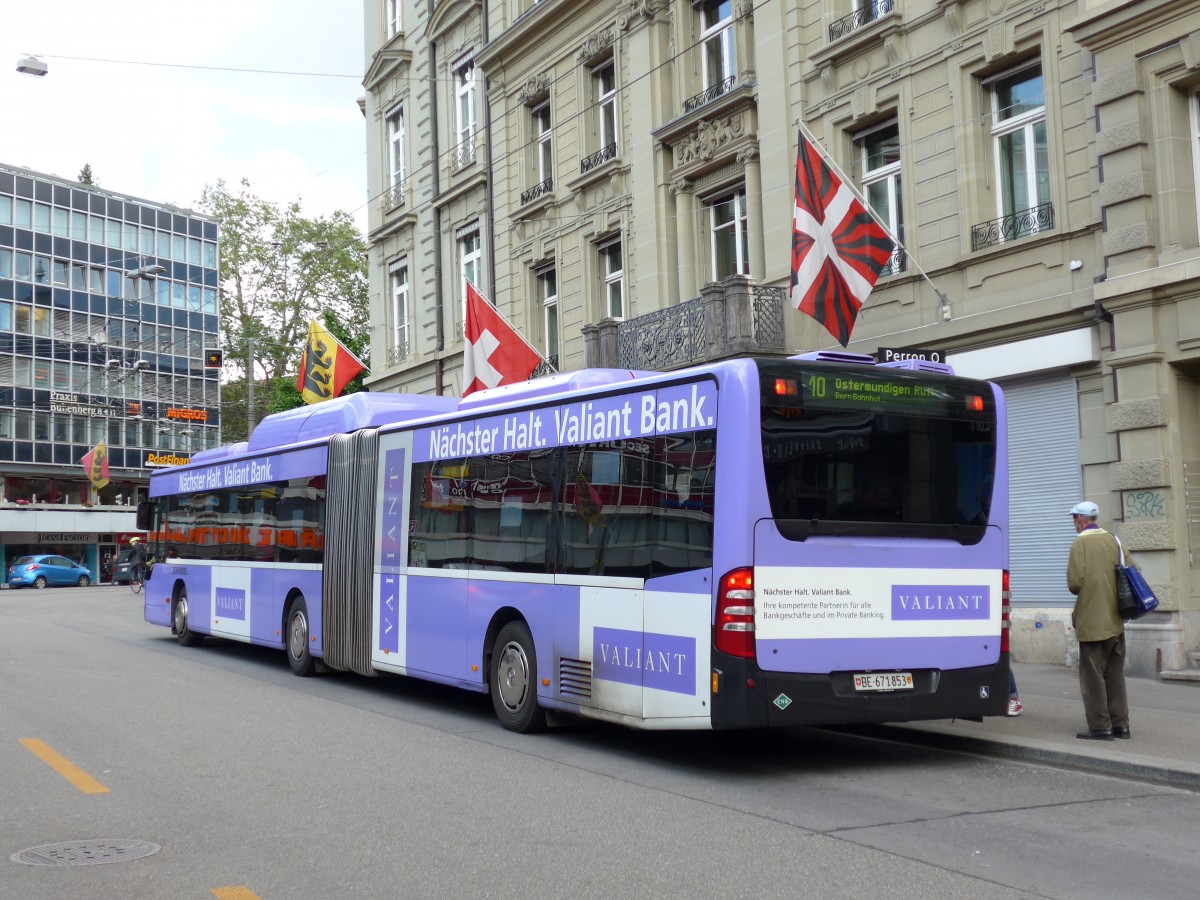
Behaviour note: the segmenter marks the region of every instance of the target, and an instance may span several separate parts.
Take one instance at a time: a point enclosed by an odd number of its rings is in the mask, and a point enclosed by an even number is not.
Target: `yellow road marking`
[[[109,789],[38,739],[20,739],[20,743],[65,779],[81,791],[87,794],[109,793]]]
[[[212,888],[211,893],[220,900],[259,900],[256,894],[242,886],[229,886],[225,887]]]

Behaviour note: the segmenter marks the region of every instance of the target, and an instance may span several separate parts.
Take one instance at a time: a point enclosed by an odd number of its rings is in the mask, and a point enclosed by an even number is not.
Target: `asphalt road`
[[[789,898],[1194,897],[1200,878],[1200,799],[1196,794],[1105,777],[807,729],[777,732],[649,734],[583,724],[524,738],[501,730],[486,697],[407,680],[335,675],[296,679],[281,654],[224,642],[187,650],[142,618],[142,600],[123,586],[0,593],[0,898],[59,898],[724,897]],[[37,846],[67,842],[66,862],[85,850],[119,860],[106,864],[33,866],[10,858]],[[145,841],[161,849],[137,860],[119,854]]]

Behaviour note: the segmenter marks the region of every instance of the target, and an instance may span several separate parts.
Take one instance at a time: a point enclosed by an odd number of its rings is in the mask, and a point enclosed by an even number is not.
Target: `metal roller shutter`
[[[1010,565],[1013,606],[1072,605],[1075,599],[1066,588],[1065,574],[1068,555],[1075,534],[1068,510],[1082,498],[1078,401],[1074,377],[1065,373],[1001,382],[1008,405],[1011,505]]]

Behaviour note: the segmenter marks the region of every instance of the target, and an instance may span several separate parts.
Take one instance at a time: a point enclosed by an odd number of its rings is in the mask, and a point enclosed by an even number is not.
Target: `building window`
[[[551,115],[550,106],[548,101],[532,110],[532,131],[536,144],[536,156],[535,169],[538,182],[545,182],[553,178],[553,157]]]
[[[467,281],[479,289],[482,283],[482,251],[480,233],[477,226],[468,231],[460,232],[459,243],[460,274],[462,283],[462,294],[465,303],[466,292],[465,287]]]
[[[389,39],[399,34],[402,30],[402,14],[403,0],[386,0],[385,5],[385,14],[387,22],[387,35]]]
[[[1050,203],[1050,181],[1043,79],[1040,64],[993,79],[988,85],[992,108],[992,126],[998,193],[997,213],[1003,219],[1016,218],[1014,227],[1003,230],[1006,237],[1018,237],[1039,231],[1050,224],[1037,211]]]
[[[398,107],[387,116],[386,125],[388,141],[389,188],[385,198],[385,208],[389,210],[401,205],[404,198],[404,185],[406,177],[405,131],[403,107]]]
[[[713,281],[721,281],[731,275],[748,275],[748,244],[746,202],[746,194],[743,188],[736,192],[716,198],[708,204],[710,217],[712,269]]]
[[[456,117],[458,143],[460,150],[460,159],[463,163],[473,161],[473,142],[476,128],[475,105],[475,71],[473,61],[468,61],[455,69],[454,76],[456,87],[457,106]],[[463,148],[470,148],[470,159],[464,158],[461,154],[467,151]]]
[[[897,122],[893,121],[857,135],[855,142],[861,166],[863,191],[871,208],[901,244],[904,240],[901,186],[901,152]],[[880,275],[889,275],[905,270],[904,253],[896,247],[888,264]]]
[[[408,356],[410,351],[410,330],[411,324],[410,305],[410,291],[407,259],[403,259],[392,264],[390,268],[390,281],[392,305],[392,346],[389,350],[389,361],[399,362]]]
[[[617,142],[616,121],[616,106],[617,98],[615,78],[615,64],[611,60],[593,71],[593,79],[595,86],[598,120],[596,124],[599,137],[599,148],[603,149],[612,146],[614,150]]]
[[[403,109],[398,107],[387,119],[387,129],[389,141],[390,182],[392,188],[402,186],[406,176],[406,169],[404,147],[404,139],[405,135]]]
[[[700,39],[703,56],[704,88],[711,88],[735,77],[736,71],[732,9],[732,0],[703,0],[701,7],[701,23],[702,31]]]
[[[1191,146],[1194,176],[1196,180],[1197,197],[1200,197],[1200,88],[1193,88],[1191,95],[1190,110]],[[1200,203],[1197,203],[1197,212],[1200,213]]]
[[[621,249],[621,242],[619,239],[602,244],[598,249],[600,257],[601,271],[604,281],[605,305],[604,315],[609,317],[623,318],[625,314],[623,287],[623,269]]]
[[[538,295],[543,307],[544,318],[545,349],[547,358],[555,368],[559,368],[558,360],[559,354],[559,327],[557,281],[556,268],[549,267],[539,271],[536,276]]]

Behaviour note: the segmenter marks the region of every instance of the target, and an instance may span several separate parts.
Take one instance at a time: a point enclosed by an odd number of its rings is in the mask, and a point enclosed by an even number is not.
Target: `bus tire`
[[[506,729],[519,733],[533,733],[543,730],[546,725],[545,710],[540,707],[537,700],[537,671],[535,647],[530,631],[524,621],[512,621],[502,627],[496,637],[491,658],[490,675],[490,693],[497,718]]]
[[[180,587],[172,606],[172,628],[180,645],[186,647],[196,647],[201,645],[203,641],[203,635],[190,631],[189,620],[189,610],[186,587]]]
[[[297,596],[290,602],[286,622],[286,645],[289,664],[293,673],[301,677],[311,676],[315,670],[315,660],[312,656],[309,648],[310,638],[307,607],[303,596]]]

